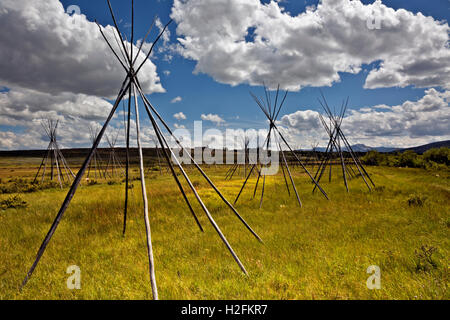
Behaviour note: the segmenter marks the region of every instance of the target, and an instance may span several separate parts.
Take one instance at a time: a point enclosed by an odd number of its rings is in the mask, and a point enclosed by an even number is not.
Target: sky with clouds
[[[290,92],[278,119],[279,126],[293,146],[308,149],[314,143],[325,144],[326,136],[319,119],[319,113],[324,113],[318,101],[322,90],[332,108],[340,109],[343,99],[349,98],[348,110],[343,123],[343,129],[352,144],[361,143],[371,146],[387,146],[404,147],[450,139],[450,55],[449,32],[450,2],[446,0],[423,1],[409,0],[360,1],[356,0],[279,0],[161,0],[157,1],[135,0],[136,18],[134,48],[136,53],[155,16],[156,22],[151,34],[143,44],[138,64],[144,60],[154,38],[169,19],[174,20],[139,74],[140,82],[145,93],[172,128],[186,131],[194,129],[194,121],[203,120],[203,129],[234,130],[261,130],[267,128],[267,120],[250,95],[249,90],[261,97],[264,93],[262,82],[273,91],[279,85]],[[1,0],[0,5],[0,146],[0,150],[46,148],[47,139],[40,123],[47,118],[60,120],[58,136],[62,147],[90,147],[89,127],[101,127],[126,74],[102,38],[96,19],[116,50],[120,52],[106,1],[70,0]],[[130,1],[111,0],[127,48],[131,47]],[[153,132],[145,113],[141,111],[144,146],[154,146]],[[110,132],[123,129],[124,109],[120,107],[111,124]],[[119,139],[117,145],[123,145],[123,139]]]

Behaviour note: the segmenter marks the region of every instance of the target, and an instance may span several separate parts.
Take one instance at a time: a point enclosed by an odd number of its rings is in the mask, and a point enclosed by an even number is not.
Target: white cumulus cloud
[[[408,147],[437,141],[450,139],[450,105],[450,91],[441,91],[431,88],[426,91],[424,96],[417,101],[407,101],[400,105],[392,106],[381,105],[357,110],[351,110],[341,123],[343,131],[352,143],[362,143],[372,147],[383,146]],[[313,141],[327,141],[327,135],[320,122],[318,112],[311,110],[303,110],[283,116],[279,122],[292,141],[303,142],[303,145],[309,146]]]
[[[60,119],[59,131],[60,145],[65,146],[90,146],[88,125],[102,125],[113,106],[103,98],[115,98],[126,74],[103,39],[97,25],[81,14],[70,15],[66,13],[62,4],[57,0],[38,1],[28,0],[1,0],[0,6],[0,88],[8,88],[0,93],[0,149],[46,148],[47,138],[40,125],[42,119]],[[139,78],[145,93],[164,92],[155,64],[148,60],[139,73]],[[120,55],[119,47],[114,39],[112,26],[102,27],[112,45]],[[123,119],[116,114],[111,126],[121,127]],[[145,55],[142,51],[137,61],[137,65],[144,61]],[[126,42],[126,46],[130,48],[130,43]],[[145,129],[143,135],[145,139]]]
[[[305,86],[328,86],[340,81],[339,72],[359,73],[363,65],[379,61],[379,66],[369,72],[365,84],[366,89],[397,86],[440,87],[450,88],[450,50],[448,45],[450,29],[448,23],[437,21],[420,13],[415,14],[403,9],[395,10],[385,5],[379,0],[366,5],[359,1],[343,0],[321,0],[317,6],[308,7],[305,12],[293,16],[283,9],[280,1],[263,3],[259,0],[174,0],[171,17],[178,23],[177,34],[181,48],[176,48],[184,57],[196,61],[195,73],[209,74],[218,82],[234,85],[245,83],[258,86],[264,81],[273,89],[280,82],[285,89],[297,90]],[[370,28],[370,22],[380,20],[380,29]]]
[[[220,117],[219,115],[215,114],[206,114],[208,115],[202,114],[201,117],[202,120],[206,121],[210,121],[218,125],[225,123],[225,120]]]
[[[182,97],[178,96],[174,98],[171,100],[171,103],[177,103],[182,101]]]
[[[178,120],[185,120],[187,119],[186,115],[182,112],[179,112],[175,114],[174,113],[173,117]]]

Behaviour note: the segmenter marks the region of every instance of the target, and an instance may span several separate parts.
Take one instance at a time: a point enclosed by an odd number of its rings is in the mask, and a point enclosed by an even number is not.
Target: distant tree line
[[[439,148],[431,148],[422,155],[418,154],[411,150],[408,150],[404,152],[390,153],[382,153],[372,150],[362,157],[360,158],[364,164],[378,166],[404,167],[432,169],[447,169],[450,164],[450,148],[446,147]]]

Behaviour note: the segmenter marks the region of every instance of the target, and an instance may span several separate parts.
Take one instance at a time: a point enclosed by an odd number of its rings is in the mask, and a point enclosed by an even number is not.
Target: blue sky
[[[252,91],[261,96],[263,88],[242,84],[234,87],[216,82],[210,76],[203,74],[193,75],[195,62],[175,55],[171,63],[161,60],[156,62],[166,93],[152,95],[152,100],[158,107],[167,120],[174,123],[173,114],[182,111],[187,117],[186,126],[192,127],[192,119],[200,119],[200,114],[213,112],[218,114],[226,120],[231,127],[244,128],[250,126],[254,128],[266,128],[265,117],[254,103],[248,91]],[[298,92],[291,92],[288,96],[284,109],[284,113],[290,113],[302,108],[320,110],[317,100],[322,89],[330,103],[339,105],[345,97],[350,96],[350,108],[368,107],[380,104],[397,105],[407,100],[417,100],[423,96],[425,89],[412,87],[400,88],[364,89],[363,85],[367,74],[363,72],[356,75],[345,73],[341,74],[342,81],[330,87],[316,88],[305,88]],[[169,20],[172,4],[171,0],[149,1],[142,1],[136,0],[135,32],[137,38],[143,38],[154,15],[160,17],[163,23]],[[439,20],[448,19],[450,12],[449,1],[443,0],[428,1],[416,0],[392,0],[383,2],[394,9],[403,8],[414,13],[421,12],[425,15],[430,15]],[[65,8],[76,3],[89,20],[97,19],[102,25],[113,24],[106,1],[74,0],[61,0]],[[129,28],[123,27],[131,21],[130,5],[128,1],[117,1],[111,1],[117,18],[122,21],[121,27],[124,32]],[[306,6],[317,4],[316,1],[287,1],[283,3],[287,11],[296,14],[303,12]],[[176,24],[172,24],[170,28],[172,41],[176,41]],[[183,97],[183,101],[175,104],[169,103],[177,96]],[[162,74],[163,69],[171,72],[169,76]],[[364,67],[370,70],[374,64]],[[362,3],[373,3],[367,0]]]
[[[227,128],[263,128],[267,126],[265,117],[250,97],[249,90],[259,95],[263,93],[261,86],[253,86],[243,83],[233,86],[218,82],[213,75],[203,73],[193,74],[197,62],[175,53],[170,61],[165,61],[162,54],[157,54],[152,61],[156,66],[165,93],[154,93],[148,96],[163,116],[172,125],[179,124],[192,129],[194,120],[199,120],[202,114],[216,114],[225,120]],[[322,89],[330,104],[340,105],[343,98],[350,97],[350,109],[358,110],[379,105],[396,106],[401,105],[406,101],[416,102],[425,96],[431,87],[416,87],[412,85],[402,88],[397,86],[365,90],[364,85],[369,72],[379,66],[379,60],[362,66],[362,71],[357,74],[339,72],[340,80],[331,86],[315,87],[306,86],[299,91],[290,93],[280,117],[303,110],[321,111],[317,99]],[[173,4],[173,0],[146,1],[136,0],[135,27],[135,39],[142,39],[155,14],[164,23],[169,20]],[[416,13],[420,12],[437,20],[447,20],[450,15],[450,2],[446,0],[423,1],[417,0],[384,0],[383,4],[394,9],[403,9]],[[96,20],[103,26],[112,25],[106,1],[72,0],[60,0],[66,10],[71,5],[77,5],[90,22]],[[122,32],[127,33],[129,38],[131,16],[129,1],[113,0],[112,4]],[[316,5],[318,1],[282,1],[279,5],[284,7],[292,17],[304,12],[307,6]],[[10,124],[0,123],[0,131],[18,133],[26,131],[27,127]],[[177,44],[177,22],[170,26],[170,43]],[[176,120],[172,115],[182,111],[186,116],[187,120]],[[182,97],[181,102],[170,103],[175,97]],[[432,86],[441,93],[445,90],[441,87]],[[374,1],[363,0],[363,4],[370,4]],[[203,124],[213,127],[214,123]],[[8,85],[0,92],[8,90]],[[383,143],[382,139],[373,143]],[[266,4],[271,1],[261,1]]]

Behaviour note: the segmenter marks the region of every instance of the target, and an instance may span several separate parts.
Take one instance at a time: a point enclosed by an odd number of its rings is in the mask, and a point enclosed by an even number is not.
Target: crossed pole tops
[[[128,78],[135,83],[139,88],[137,77],[138,73],[149,59],[154,47],[172,21],[171,20],[166,24],[152,44],[152,45],[144,60],[139,65],[135,70],[134,66],[142,50],[143,45],[150,34],[156,21],[156,16],[154,19],[139,47],[137,54],[133,58],[134,44],[134,22],[132,25],[131,39],[130,46],[130,50],[128,50],[125,44],[124,39],[120,31],[111,5],[110,0],[107,0],[108,5],[114,25],[114,30],[113,32],[114,38],[119,48],[122,59],[120,58],[118,53],[114,49],[103,31],[103,30],[99,23],[95,19],[95,22],[99,28],[100,32],[102,35],[108,46],[127,74],[124,84]],[[133,20],[134,18],[134,9],[133,11]],[[118,34],[119,40],[117,37]]]
[[[55,143],[56,141],[56,132],[59,122],[59,120],[55,121],[50,119],[45,120],[47,121],[42,120],[41,124],[44,130],[49,138],[51,142]]]
[[[276,93],[275,102],[273,106],[272,105],[270,94],[264,82],[263,83],[265,95],[265,103],[263,99],[258,98],[256,95],[251,92],[250,93],[253,98],[257,104],[266,116],[269,121],[269,131],[267,141],[267,147],[270,141],[270,136],[273,129],[279,132],[278,128],[276,124],[276,121],[283,106],[289,91],[285,91],[284,97],[279,105],[278,104],[280,89],[280,84],[278,84]]]

